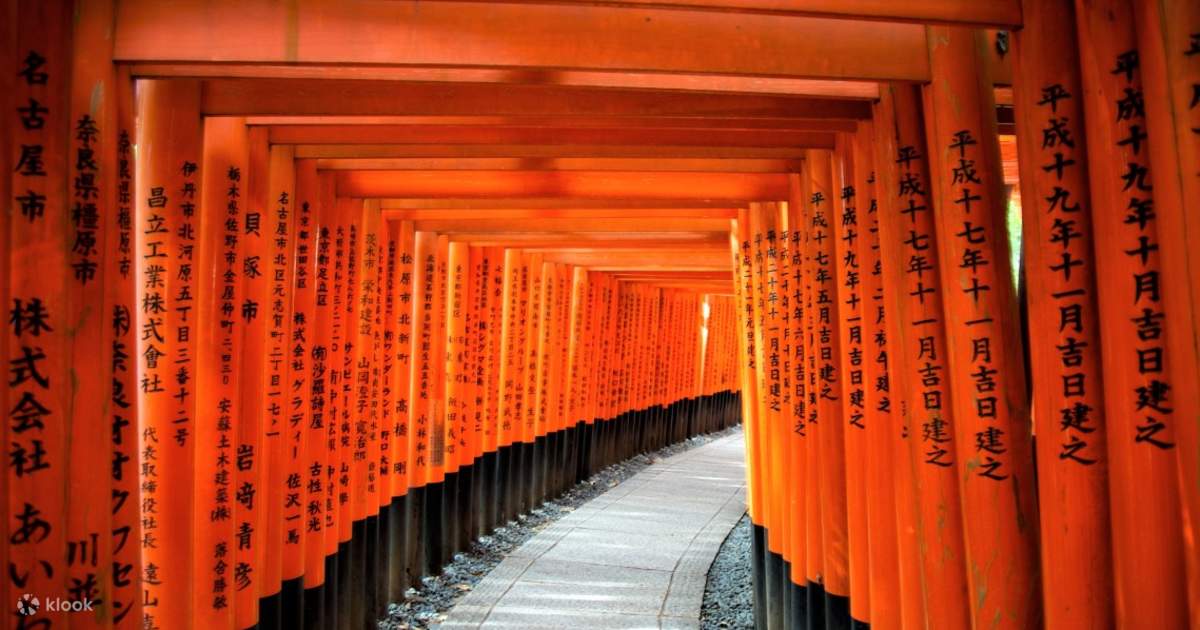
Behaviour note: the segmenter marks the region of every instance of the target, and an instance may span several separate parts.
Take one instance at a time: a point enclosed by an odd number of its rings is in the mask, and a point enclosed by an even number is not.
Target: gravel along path
[[[550,524],[662,459],[708,443],[741,430],[739,425],[720,432],[693,437],[646,455],[640,455],[608,467],[555,499],[547,502],[475,541],[469,552],[456,554],[454,560],[444,567],[442,575],[424,577],[420,589],[408,589],[404,601],[389,604],[387,617],[377,622],[379,630],[423,630],[434,627],[445,618],[445,613],[462,597],[472,590],[480,580],[510,553]]]
[[[709,570],[701,611],[701,630],[753,628],[753,612],[751,566],[750,558],[752,541],[750,520],[746,514],[728,534]]]

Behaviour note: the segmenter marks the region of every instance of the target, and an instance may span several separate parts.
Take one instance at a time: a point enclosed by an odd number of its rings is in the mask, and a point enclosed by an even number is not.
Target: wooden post
[[[869,623],[871,606],[869,586],[868,513],[866,406],[866,327],[864,319],[867,302],[862,292],[864,269],[861,264],[858,242],[863,236],[861,200],[857,193],[856,171],[869,165],[859,164],[853,151],[853,136],[839,135],[833,156],[832,177],[833,212],[828,218],[830,237],[833,241],[836,295],[841,352],[837,358],[841,377],[841,388],[837,395],[841,398],[845,433],[847,538],[848,548],[850,615],[856,622]]]
[[[1200,112],[1200,18],[1196,4],[1177,0],[1135,0],[1134,7],[1143,80],[1150,157],[1156,169],[1154,198],[1159,227],[1165,312],[1171,327],[1173,355],[1170,364],[1172,382],[1182,385],[1174,390],[1173,410],[1177,418],[1176,437],[1180,490],[1184,520],[1185,542],[1188,564],[1189,604],[1192,628],[1200,628],[1200,544],[1195,540],[1200,521],[1200,423],[1200,390],[1183,384],[1200,382],[1200,257],[1192,253],[1198,231],[1196,207],[1200,194]]]
[[[199,229],[196,321],[198,330],[210,331],[198,340],[196,371],[197,407],[196,411],[195,540],[193,552],[194,590],[194,615],[197,623],[207,627],[230,629],[234,627],[235,560],[236,440],[239,425],[236,403],[240,398],[241,348],[240,304],[241,300],[240,236],[243,223],[243,178],[248,162],[248,136],[243,118],[219,118],[205,120]]]
[[[248,130],[249,151],[245,186],[244,217],[241,235],[241,251],[242,299],[237,306],[244,356],[237,427],[235,531],[236,543],[234,550],[235,625],[241,630],[257,625],[266,542],[264,514],[266,501],[265,482],[266,460],[263,455],[266,372],[257,360],[265,354],[268,330],[265,306],[269,298],[269,288],[265,262],[269,259],[270,231],[264,221],[269,196],[268,177],[269,152],[266,129],[259,127]]]
[[[1146,127],[1143,76],[1131,5],[1127,0],[1078,1],[1075,6],[1081,57],[1081,80],[1094,241],[1098,303],[1107,426],[1116,625],[1129,628],[1186,627],[1188,620],[1182,520],[1178,491],[1175,392],[1191,385],[1172,383],[1170,367],[1176,337],[1163,310],[1162,262],[1159,255],[1158,201]],[[1055,172],[1068,167],[1065,155],[1046,165]],[[1155,607],[1140,605],[1152,597]],[[1076,326],[1075,319],[1067,318],[1066,325]]]
[[[879,223],[885,305],[893,351],[888,357],[897,363],[891,381],[904,387],[899,393],[907,405],[908,424],[902,430],[900,443],[909,445],[908,453],[898,452],[898,469],[910,460],[916,515],[907,517],[906,488],[899,486],[897,496],[901,570],[917,551],[925,622],[931,627],[968,627],[970,622],[958,481],[955,466],[955,427],[946,378],[947,345],[937,249],[920,99],[915,87],[882,85],[879,128],[880,200]],[[917,617],[911,573],[900,576],[905,619]],[[916,549],[907,531],[910,526],[915,529]],[[888,155],[882,147],[896,150]],[[906,473],[898,475],[898,485]]]
[[[1035,431],[1042,446],[1037,450],[1038,492],[1042,505],[1054,508],[1040,510],[1042,597],[1046,628],[1112,627],[1112,563],[1109,522],[1107,437],[1101,368],[1092,241],[1094,234],[1086,165],[1086,139],[1083,133],[1083,100],[1073,4],[1068,0],[1024,3],[1025,28],[1015,34],[1014,106],[1016,115],[1024,236],[1023,258],[1027,291]],[[1055,164],[1060,155],[1065,166],[1061,170],[1043,167]]]
[[[987,43],[983,32],[961,27],[928,27],[932,71],[940,78],[925,88],[931,189],[937,223],[937,243],[944,295],[947,347],[945,375],[957,423],[954,427],[963,514],[967,572],[972,616],[976,625],[997,623],[1006,628],[1028,628],[1041,618],[1037,564],[1038,530],[1024,524],[1037,521],[1030,440],[1031,427],[1023,372],[1024,360],[1007,235],[1005,200],[999,158],[992,79],[987,74],[983,56]],[[914,235],[908,235],[914,249],[925,245]]]
[[[864,415],[866,442],[864,448],[866,461],[865,482],[867,490],[867,545],[868,549],[870,620],[880,630],[899,628],[904,619],[901,600],[898,551],[896,478],[901,476],[895,468],[900,455],[894,447],[900,434],[898,418],[900,414],[895,410],[889,373],[889,353],[887,320],[884,302],[883,275],[879,237],[879,212],[874,126],[871,121],[860,122],[853,141],[855,195],[859,238],[857,244],[862,311]],[[906,497],[911,505],[911,491]]]
[[[195,272],[200,176],[201,131],[199,83],[189,81],[141,81],[137,87],[138,104],[136,242],[141,332],[138,345],[138,377],[143,404],[139,406],[143,533],[142,544],[145,628],[190,628],[194,614],[192,596],[194,586],[191,565],[194,540],[193,472],[195,441],[195,341],[197,337]]]

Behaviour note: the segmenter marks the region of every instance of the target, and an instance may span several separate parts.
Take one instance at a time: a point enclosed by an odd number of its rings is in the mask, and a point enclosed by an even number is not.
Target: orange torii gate
[[[0,401],[6,414],[1,601],[22,603],[4,621],[14,628],[362,628],[473,540],[615,461],[742,420],[745,430],[758,628],[1200,628],[1200,475],[1197,211],[1200,9],[1187,0],[1024,0],[585,2],[200,2],[0,1],[0,96],[11,119],[0,127],[0,193],[10,210],[0,222],[0,292],[8,326],[0,345],[9,366]],[[998,145],[1016,140],[1016,164],[1002,162]]]

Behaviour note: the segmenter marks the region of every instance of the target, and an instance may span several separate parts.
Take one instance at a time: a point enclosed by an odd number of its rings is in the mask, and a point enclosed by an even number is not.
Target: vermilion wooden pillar
[[[872,626],[882,630],[900,627],[902,619],[900,600],[900,571],[897,552],[895,472],[893,467],[897,457],[892,446],[899,433],[896,418],[900,415],[893,407],[888,371],[889,362],[878,227],[879,210],[874,149],[874,125],[869,121],[860,122],[852,141],[857,226],[858,236],[856,244],[860,286],[863,366],[862,370],[865,443],[863,447],[865,462],[864,482],[866,489],[866,523],[868,566],[868,589]]]
[[[242,192],[248,159],[248,138],[244,119],[238,118],[209,118],[204,123],[202,199],[198,219],[200,239],[197,244],[196,327],[209,332],[197,342],[196,391],[195,545],[192,549],[194,616],[198,626],[229,629],[235,626],[234,556],[236,525],[236,439],[240,417],[238,410],[242,367],[240,311],[242,278],[240,238],[244,221]]]
[[[317,282],[322,216],[320,209],[321,187],[315,160],[307,159],[294,161],[295,184],[291,294],[290,332],[287,340],[286,353],[290,371],[285,390],[286,429],[283,436],[285,472],[283,503],[285,511],[285,553],[282,576],[296,597],[306,589],[317,575],[309,577],[308,573],[323,556],[312,553],[314,548],[324,551],[323,504],[325,470],[318,470],[315,464],[321,457],[317,448],[325,445],[323,410],[314,405],[313,387],[324,374],[324,364],[319,372],[317,362],[325,362],[324,349],[317,349]],[[310,611],[315,612],[307,598],[302,598],[304,607],[289,613],[302,619]],[[324,383],[318,386],[318,394],[324,392]]]
[[[266,318],[266,339],[262,355],[252,358],[264,372],[263,427],[264,442],[260,452],[264,465],[264,492],[258,497],[267,504],[260,513],[261,523],[259,530],[266,539],[259,594],[264,601],[264,624],[280,613],[278,597],[282,585],[285,543],[289,558],[293,555],[284,519],[293,509],[284,510],[288,467],[285,458],[289,449],[285,448],[287,429],[287,394],[290,371],[288,352],[290,346],[292,254],[294,247],[294,195],[295,181],[293,151],[290,146],[275,145],[270,148],[268,166],[267,203],[262,212],[261,225],[268,242],[266,256],[257,261],[261,272],[267,275],[267,296],[265,302],[258,303],[258,316]]]
[[[856,187],[856,171],[868,165],[859,165],[853,152],[853,136],[839,135],[833,155],[832,176],[833,209],[829,221],[834,247],[835,278],[839,333],[842,344],[837,364],[842,378],[839,395],[842,403],[846,466],[846,496],[850,615],[856,622],[870,623],[869,561],[867,515],[866,454],[866,389],[868,385],[865,379],[866,343],[864,316],[867,304],[862,291],[862,276],[866,271],[861,264],[858,242],[863,236],[860,201]]]
[[[1024,237],[1023,258],[1027,291],[1035,432],[1039,442],[1037,466],[1040,509],[1042,596],[1046,628],[1112,627],[1112,558],[1110,548],[1107,437],[1100,357],[1101,351],[1092,246],[1093,226],[1087,174],[1082,91],[1073,4],[1068,0],[1023,3],[1024,29],[1015,34],[1014,104],[1016,112]],[[1061,170],[1051,167],[1060,159],[1069,164]]]
[[[298,194],[310,204],[312,238],[311,253],[313,264],[311,277],[312,305],[306,320],[309,330],[307,339],[310,346],[308,405],[310,409],[305,439],[305,472],[303,478],[307,490],[306,513],[306,542],[304,552],[304,577],[306,618],[309,610],[319,611],[321,623],[329,623],[333,613],[324,606],[326,591],[332,589],[333,575],[327,575],[328,560],[331,550],[328,539],[334,523],[333,501],[334,495],[329,472],[336,449],[336,439],[330,432],[336,430],[335,407],[330,401],[329,393],[335,386],[333,361],[334,265],[335,222],[333,218],[335,199],[331,180],[300,162],[298,166]],[[320,591],[320,604],[309,599]]]
[[[789,199],[781,209],[781,221],[788,229],[781,235],[786,241],[785,250],[787,258],[785,262],[789,345],[787,361],[790,403],[786,408],[787,458],[790,469],[786,473],[786,504],[792,522],[787,541],[792,553],[789,579],[794,586],[790,596],[791,622],[808,621],[808,563],[807,533],[809,518],[807,512],[807,492],[808,458],[812,455],[813,441],[808,424],[807,412],[808,406],[807,351],[808,343],[806,273],[805,249],[807,234],[801,218],[803,205],[798,174],[790,174]]]
[[[822,525],[827,624],[842,628],[849,624],[848,611],[849,583],[845,443],[845,421],[841,396],[841,382],[846,376],[838,365],[842,341],[839,328],[839,308],[835,269],[835,239],[832,222],[836,220],[833,199],[838,193],[833,189],[831,152],[809,151],[805,159],[810,185],[806,196],[809,206],[807,227],[812,245],[810,251],[813,305],[812,313],[815,390],[811,393],[815,398],[820,426],[821,470],[820,476]]]
[[[1200,546],[1196,539],[1200,525],[1200,426],[1193,419],[1200,417],[1200,388],[1182,385],[1200,382],[1200,256],[1193,252],[1200,230],[1196,209],[1200,199],[1200,61],[1200,10],[1195,3],[1177,0],[1135,0],[1134,5],[1143,80],[1150,154],[1156,170],[1154,197],[1159,226],[1165,311],[1173,329],[1171,379],[1180,385],[1173,393],[1175,414],[1183,420],[1175,427],[1180,489],[1184,519],[1184,541],[1188,559],[1190,616],[1193,629],[1200,627]]]
[[[1188,623],[1183,536],[1178,488],[1176,426],[1184,420],[1176,412],[1175,393],[1194,384],[1171,382],[1171,363],[1176,335],[1164,310],[1160,244],[1155,171],[1150,151],[1154,141],[1147,138],[1142,66],[1135,34],[1132,7],[1127,0],[1077,0],[1076,11],[1080,48],[1081,66],[1088,171],[1093,212],[1094,241],[1108,443],[1116,624],[1124,628],[1183,627]],[[1067,167],[1056,159],[1050,166],[1055,170]]]
[[[242,300],[237,306],[239,322],[242,329],[243,367],[241,375],[235,482],[237,486],[234,514],[236,543],[234,548],[235,622],[239,630],[255,626],[259,620],[259,601],[266,542],[263,515],[266,509],[264,441],[265,371],[259,362],[267,343],[268,326],[265,303],[270,299],[266,263],[269,256],[270,232],[265,223],[265,208],[269,197],[268,176],[269,152],[266,129],[259,127],[248,130],[248,151],[241,247]]]
[[[199,83],[190,81],[140,81],[136,87],[138,116],[135,229],[141,333],[137,347],[139,384],[143,404],[139,406],[143,533],[142,546],[144,590],[143,608],[146,627],[191,628],[194,615],[192,596],[194,585],[191,553],[194,531],[195,370],[197,270],[196,250],[199,225],[201,129]]]
[[[881,86],[881,115],[878,122],[880,198],[879,224],[885,303],[892,352],[888,357],[896,362],[892,380],[904,388],[898,392],[908,409],[908,425],[900,443],[908,442],[915,499],[915,515],[910,519],[903,504],[906,488],[897,489],[898,523],[902,572],[916,550],[918,554],[925,621],[930,627],[969,627],[970,619],[955,446],[956,435],[947,370],[946,313],[941,306],[945,292],[938,271],[939,256],[919,94],[916,88],[897,85]],[[912,573],[901,573],[901,587],[906,619],[918,624]],[[916,549],[907,531],[910,525],[915,528]],[[904,466],[907,454],[900,452],[897,468]]]
[[[106,329],[104,355],[107,366],[111,368],[111,415],[113,524],[112,607],[114,628],[132,628],[141,624],[142,584],[140,504],[137,500],[139,489],[137,408],[140,402],[135,360],[136,330],[133,320],[137,311],[134,249],[135,171],[133,144],[135,133],[132,81],[126,69],[119,72],[114,84],[117,120],[116,156],[112,166],[115,175],[109,195],[112,201],[105,241],[105,296],[103,312],[112,315]]]
[[[73,235],[69,209],[73,201],[67,174],[75,146],[71,126],[71,28],[65,3],[23,4],[5,11],[15,32],[4,44],[8,91],[2,98],[6,107],[5,168],[5,201],[3,255],[5,321],[2,349],[9,371],[0,390],[5,391],[5,497],[3,546],[7,552],[3,594],[13,608],[4,614],[13,624],[29,628],[65,625],[66,614],[41,608],[32,615],[18,615],[18,601],[27,593],[63,593],[67,572],[79,577],[81,567],[68,567],[65,547],[89,525],[72,516],[67,489],[73,482],[69,431],[73,422],[71,386],[72,351],[70,327],[79,321],[73,298],[82,289],[71,268],[74,256],[67,235]],[[93,551],[100,540],[87,541]]]
[[[128,614],[128,597],[115,605],[112,589],[113,546],[124,543],[122,534],[113,535],[116,523],[111,510],[98,509],[97,498],[113,495],[114,479],[100,473],[113,467],[112,452],[97,445],[113,432],[111,415],[99,412],[111,400],[112,384],[108,365],[101,363],[110,351],[104,344],[113,340],[112,315],[95,306],[104,303],[106,283],[119,280],[106,277],[106,258],[114,256],[105,250],[107,232],[119,226],[112,219],[115,214],[117,89],[107,38],[114,11],[112,2],[94,2],[77,5],[76,20],[72,23],[69,103],[43,102],[47,124],[65,124],[61,136],[66,139],[68,219],[65,233],[60,237],[67,250],[68,274],[66,283],[68,307],[61,322],[70,332],[70,387],[66,389],[65,435],[69,437],[65,463],[68,479],[65,522],[67,598],[75,601],[92,600],[100,610],[95,615],[71,615],[72,628],[110,628],[116,615]],[[32,101],[22,100],[16,106],[21,119],[20,130],[25,131],[27,122],[42,116]],[[37,450],[26,452],[27,442],[13,449],[13,442],[3,442],[9,446],[10,460],[28,458],[17,465],[34,464]],[[119,509],[127,498],[112,501],[114,509]],[[21,267],[32,262],[26,258],[14,261]],[[121,464],[132,475],[135,467]],[[132,288],[132,282],[124,279],[121,283]],[[70,111],[62,118],[64,104]],[[58,380],[58,388],[68,383]]]
[[[994,110],[993,83],[983,61],[987,43],[983,32],[959,27],[928,27],[931,67],[937,79],[925,88],[932,193],[937,221],[937,244],[943,283],[947,346],[944,375],[951,389],[964,524],[968,585],[976,596],[969,599],[975,625],[995,623],[1000,618],[999,627],[1027,628],[1041,620],[1037,563],[1038,531],[1023,524],[1037,521],[1030,441],[1031,424],[1025,390],[1024,363],[1007,235],[1005,205]],[[929,244],[910,234],[908,247],[919,248]]]

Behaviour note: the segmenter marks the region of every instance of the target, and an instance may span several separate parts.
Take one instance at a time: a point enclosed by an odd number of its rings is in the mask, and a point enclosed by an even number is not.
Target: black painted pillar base
[[[788,615],[786,619],[786,625],[789,630],[804,630],[807,625],[808,612],[807,589],[805,586],[798,585],[790,579],[787,582],[787,590],[786,595],[790,603],[788,607]]]
[[[443,482],[428,483],[425,487],[422,531],[422,545],[424,549],[424,563],[421,569],[421,575],[435,575],[440,573],[442,554],[443,535],[442,526],[442,504],[444,495]]]
[[[494,526],[495,520],[495,488],[497,457],[495,451],[484,452],[480,459],[481,471],[479,485],[479,492],[476,498],[476,508],[479,521],[478,526],[478,531],[480,535],[490,532]]]
[[[752,578],[754,626],[756,630],[767,630],[766,599],[766,581],[764,561],[765,551],[765,529],[757,524],[752,524],[751,574]]]
[[[281,602],[281,593],[274,594],[259,598],[259,622],[258,627],[262,630],[281,630],[281,620],[280,616]]]
[[[352,602],[354,595],[351,577],[352,567],[354,560],[351,553],[351,541],[339,542],[337,554],[338,558],[337,575],[338,588],[336,597],[337,625],[338,630],[352,630],[356,628],[352,615]]]
[[[407,557],[408,552],[406,546],[409,524],[408,503],[408,494],[393,498],[388,508],[389,513],[388,526],[386,535],[387,541],[387,603],[400,601],[404,596],[404,592],[408,586],[408,578],[406,569]]]
[[[849,600],[847,596],[833,594],[826,591],[825,596],[825,628],[828,630],[850,630],[851,626],[851,619],[849,611]]]
[[[825,617],[825,594],[823,585],[819,583],[810,580],[807,590],[807,607],[808,611],[807,630],[825,630],[826,626]]]
[[[420,580],[424,572],[426,562],[425,557],[425,536],[424,532],[425,524],[425,498],[426,488],[422,486],[409,488],[407,495],[409,504],[408,517],[409,526],[407,534],[405,567],[409,585],[414,587],[420,585]]]
[[[764,561],[766,577],[766,599],[767,625],[769,630],[783,630],[784,626],[783,605],[783,595],[784,577],[782,556],[769,550],[769,540],[772,532],[766,531],[765,540],[768,544],[764,549]]]
[[[282,628],[302,630],[306,627],[304,613],[305,593],[302,576],[282,581],[280,595],[280,624]],[[319,627],[315,625],[308,625],[310,629]]]
[[[338,608],[338,572],[338,553],[336,552],[325,557],[324,606],[324,628],[333,630],[339,627]]]

